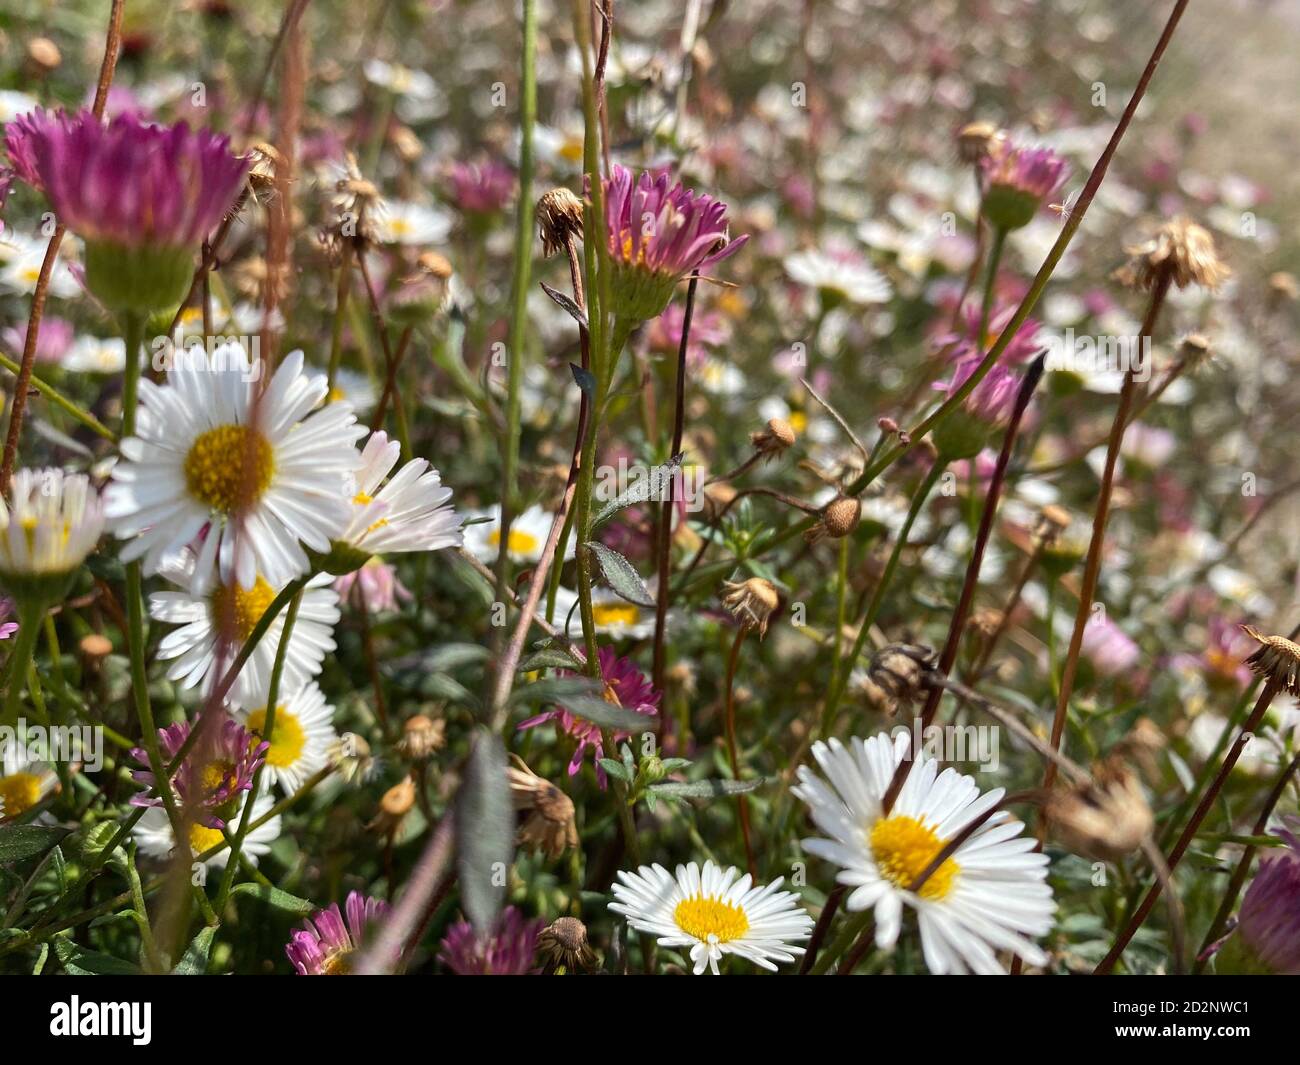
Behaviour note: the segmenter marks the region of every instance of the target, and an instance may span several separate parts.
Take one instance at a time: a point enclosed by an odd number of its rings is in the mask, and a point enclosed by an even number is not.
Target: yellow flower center
[[[575,137],[567,137],[562,143],[558,151],[560,157],[571,163],[576,163],[582,160],[584,150],[583,139]]]
[[[792,411],[786,420],[791,427],[796,433],[801,435],[806,432],[808,424],[808,417],[803,411]]]
[[[512,527],[509,535],[508,544],[508,551],[513,554],[529,554],[538,550],[540,546],[538,539],[530,533]],[[496,529],[489,534],[488,541],[493,547],[500,544],[500,530]]]
[[[206,794],[213,794],[223,787],[229,786],[233,787],[237,780],[234,763],[223,760],[216,760],[205,765],[201,775],[201,783]]]
[[[352,971],[350,961],[353,951],[344,950],[336,952],[327,958],[323,964],[321,975],[331,976],[342,975],[350,975]]]
[[[213,607],[217,622],[221,628],[231,632],[242,642],[247,639],[273,601],[276,593],[263,578],[258,577],[252,589],[245,589],[237,583],[231,586],[220,586],[213,594]]]
[[[680,901],[674,910],[674,921],[682,931],[706,943],[714,936],[718,942],[727,942],[742,937],[749,929],[749,921],[743,909],[731,903],[712,898],[694,897]]]
[[[869,840],[873,855],[882,875],[897,887],[905,890],[924,872],[946,843],[924,822],[906,815],[896,814],[877,821],[870,831]],[[947,858],[923,884],[919,893],[922,898],[936,900],[945,898],[951,891],[961,867],[951,858]]]
[[[189,833],[190,845],[194,854],[200,854],[225,841],[222,831],[196,823],[190,826]]]
[[[634,604],[611,604],[593,605],[593,612],[594,620],[597,625],[608,625],[621,624],[632,625],[636,623],[639,617],[639,610]]]
[[[222,425],[199,435],[191,446],[183,464],[187,489],[190,495],[216,511],[229,515],[245,509],[258,501],[270,485],[274,471],[274,457],[271,445],[261,433],[246,426]]]
[[[283,707],[278,706],[270,736],[264,732],[267,714],[265,709],[256,710],[248,716],[247,727],[270,744],[266,757],[267,764],[276,768],[286,768],[295,765],[302,755],[306,740],[304,729],[296,716],[285,711]]]
[[[34,807],[40,799],[40,778],[33,774],[20,772],[8,776],[0,777],[0,816],[7,819],[15,817]]]
[[[325,401],[327,404],[337,402],[346,398],[344,393],[339,387],[335,386],[330,388]]]

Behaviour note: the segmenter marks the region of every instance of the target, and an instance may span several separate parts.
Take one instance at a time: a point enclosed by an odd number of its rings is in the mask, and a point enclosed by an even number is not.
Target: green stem
[[[33,373],[30,378],[30,383],[42,396],[86,427],[108,441],[116,442],[117,437],[110,429],[88,412],[83,409],[52,386],[42,380]],[[0,366],[17,377],[21,366],[0,353]]]
[[[7,683],[3,713],[0,713],[0,724],[12,727],[17,723],[22,703],[22,694],[35,647],[41,631],[41,618],[45,611],[44,605],[38,602],[28,601],[18,603],[19,627],[6,665]]]
[[[888,588],[898,567],[902,552],[905,547],[913,524],[946,466],[940,457],[934,463],[914,495],[907,515],[897,537],[884,571],[876,587],[860,625],[852,650],[835,677],[823,713],[819,733],[823,739],[830,735],[837,711],[853,667],[861,655]]]
[[[131,684],[134,703],[142,734],[141,741],[147,753],[149,764],[178,846],[189,853],[188,837],[166,772],[148,690],[145,644],[143,581],[141,562],[137,560],[126,564],[126,591]],[[124,439],[134,435],[141,366],[139,356],[143,340],[145,320],[142,314],[128,312],[123,318],[126,360],[122,392],[122,435]]]
[[[262,737],[267,743],[273,743],[275,719],[278,707],[279,692],[284,665],[293,630],[302,600],[302,589],[299,589],[290,603],[274,661],[269,684]],[[264,759],[255,771],[250,788],[244,800],[240,823],[232,845],[232,851],[226,866],[214,908],[216,913],[223,914],[237,872],[244,842],[249,830],[253,811],[266,764]]]
[[[537,21],[536,0],[523,0],[523,48],[521,73],[519,195],[516,218],[515,259],[512,288],[513,310],[509,331],[505,442],[502,469],[502,524],[497,566],[498,581],[504,582],[508,578],[509,558],[507,549],[517,491],[520,442],[521,388],[528,320],[527,301],[531,275],[534,203],[532,194],[533,132],[537,108],[536,67]]]

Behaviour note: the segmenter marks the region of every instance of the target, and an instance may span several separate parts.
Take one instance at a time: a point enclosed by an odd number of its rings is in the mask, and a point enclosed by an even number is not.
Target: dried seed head
[[[991,607],[980,607],[973,612],[969,623],[970,627],[987,639],[998,630],[1004,619],[1003,612],[999,609]]]
[[[423,761],[446,746],[445,729],[445,721],[433,719],[423,714],[416,714],[404,722],[403,735],[397,745],[399,752],[405,757],[413,761]]]
[[[371,830],[376,830],[386,835],[392,835],[396,833],[405,817],[414,806],[417,795],[416,783],[411,776],[406,776],[397,784],[386,791],[380,801],[380,808],[378,813],[368,826]]]
[[[859,499],[840,495],[831,501],[822,511],[815,525],[805,532],[805,540],[810,543],[817,543],[826,538],[838,539],[850,534],[857,528],[861,518],[862,506]]]
[[[668,668],[667,675],[668,686],[687,696],[693,695],[696,690],[696,670],[693,663],[686,661],[678,661]]]
[[[344,781],[350,784],[365,783],[377,773],[378,762],[372,755],[369,743],[360,735],[349,732],[341,734],[330,747],[327,753],[328,762],[335,766],[337,771]]]
[[[724,582],[723,604],[746,630],[757,629],[761,638],[765,635],[770,617],[779,605],[779,595],[774,585],[769,580],[754,577],[741,582]]]
[[[87,658],[94,661],[100,660],[112,652],[112,642],[102,635],[97,633],[90,633],[83,637],[79,643],[79,647],[83,655]]]
[[[891,718],[918,699],[923,689],[923,674],[934,662],[935,652],[929,647],[909,644],[894,644],[881,649],[873,656],[866,672],[860,679],[859,687],[871,706]]]
[[[537,945],[539,954],[551,969],[563,968],[567,970],[591,970],[596,964],[596,956],[588,942],[586,926],[577,918],[565,916],[558,919],[538,934]]]
[[[1274,635],[1263,635],[1249,625],[1242,625],[1243,630],[1262,645],[1246,662],[1253,672],[1293,695],[1300,696],[1300,646],[1285,637]]]
[[[259,201],[264,202],[266,196],[272,192],[275,186],[277,170],[283,165],[283,155],[269,142],[257,142],[250,147],[247,153],[249,163],[248,182]]]
[[[61,54],[59,49],[53,41],[45,37],[37,37],[29,41],[27,48],[28,57],[32,64],[42,72],[47,73],[57,68],[61,63]]]
[[[750,438],[752,447],[767,460],[776,457],[795,444],[797,437],[796,430],[786,421],[779,418],[769,420],[765,429],[752,432]]]
[[[1175,286],[1181,289],[1193,283],[1212,290],[1217,289],[1230,274],[1230,270],[1220,259],[1210,232],[1188,219],[1180,217],[1163,224],[1150,241],[1124,249],[1132,259],[1115,273],[1115,277],[1126,286],[1145,291],[1155,288],[1160,279],[1168,274]]]
[[[1183,337],[1179,345],[1179,354],[1188,367],[1194,368],[1205,362],[1209,358],[1211,351],[1210,344],[1207,338],[1199,333],[1192,333]]]
[[[993,123],[978,121],[966,125],[957,133],[957,143],[959,155],[964,163],[975,164],[988,155],[991,144],[1005,136]]]
[[[557,786],[533,773],[521,759],[512,755],[516,764],[506,769],[513,802],[516,809],[527,813],[517,832],[516,843],[544,853],[550,860],[555,860],[568,849],[577,847],[579,842],[575,820],[575,809],[572,800]]]
[[[388,138],[400,158],[407,163],[416,163],[423,154],[423,146],[418,137],[408,126],[398,124],[388,133]]]
[[[727,482],[718,481],[707,484],[703,490],[705,509],[705,515],[711,523],[719,520],[728,506],[735,498],[738,493],[736,489]]]
[[[1278,271],[1269,276],[1269,287],[1271,294],[1281,300],[1294,301],[1300,297],[1300,284],[1294,274],[1284,271]]]
[[[1034,531],[1034,537],[1041,544],[1048,545],[1054,542],[1064,530],[1068,528],[1072,522],[1072,516],[1065,509],[1054,504],[1050,504],[1043,507],[1039,514],[1037,524]]]
[[[544,256],[549,258],[565,249],[573,242],[581,239],[583,235],[583,202],[566,187],[557,187],[546,192],[537,202],[537,217]]]
[[[1114,861],[1138,849],[1154,828],[1154,817],[1136,774],[1119,759],[1113,758],[1093,768],[1094,784],[1058,788],[1049,794],[1044,806],[1044,815],[1053,834],[1068,850],[1096,860]]]

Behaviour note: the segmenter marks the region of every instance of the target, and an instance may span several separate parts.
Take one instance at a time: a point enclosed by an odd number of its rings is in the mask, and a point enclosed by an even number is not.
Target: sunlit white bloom
[[[334,382],[326,397],[326,402],[336,402],[340,400],[348,403],[359,414],[369,411],[378,400],[378,391],[368,375],[345,367],[339,367],[336,372]],[[320,368],[312,367],[310,372],[321,373],[326,372]]]
[[[259,382],[242,346],[228,343],[209,353],[195,350],[178,359],[163,385],[141,381],[137,435],[121,441],[122,460],[114,469],[106,497],[107,514],[115,535],[128,541],[121,554],[126,561],[144,556],[146,573],[158,572],[166,555],[186,547],[206,528],[195,569],[196,592],[205,592],[214,572],[250,590],[259,577],[278,588],[309,568],[305,547],[326,553],[351,516],[343,489],[360,459],[352,443],[365,432],[346,403],[335,403],[316,410],[327,391],[326,377],[305,375],[300,350],[286,355],[270,382]]]
[[[512,519],[507,553],[514,563],[534,563],[539,560],[551,527],[553,515],[537,504]],[[481,561],[490,562],[497,557],[501,534],[501,509],[498,504],[474,513],[469,517],[489,518],[488,521],[467,525],[464,530],[465,548]],[[573,559],[575,549],[572,536],[567,546],[565,559]]]
[[[16,740],[0,738],[0,822],[14,819],[41,803],[53,793],[58,785],[57,776],[49,764],[34,757],[25,745]]]
[[[826,780],[801,765],[794,794],[805,802],[822,837],[802,841],[807,852],[841,867],[836,879],[850,888],[845,904],[850,911],[874,910],[876,945],[891,949],[899,939],[904,905],[916,909],[926,966],[935,973],[1002,973],[996,952],[1007,949],[1034,965],[1046,964],[1047,956],[1032,940],[1051,929],[1055,905],[1046,879],[1048,856],[1034,852],[1034,839],[1020,835],[1024,825],[999,809],[961,843],[915,893],[909,888],[955,836],[1002,801],[1004,788],[981,795],[975,781],[951,768],[941,771],[921,750],[889,814],[881,803],[899,764],[909,755],[909,736],[880,734],[867,739],[853,738],[848,749],[836,739],[813,745],[812,752]]]
[[[0,270],[0,289],[23,295],[31,295],[35,291],[49,240],[33,240],[13,232],[6,227],[3,238],[0,238],[0,260],[4,265]],[[50,296],[62,299],[75,299],[83,294],[82,287],[61,253],[56,259],[47,291]]]
[[[866,261],[832,255],[814,248],[793,253],[784,260],[785,272],[793,280],[822,292],[853,303],[867,305],[887,302],[892,297],[892,287],[887,279]]]
[[[440,92],[434,79],[424,71],[416,70],[394,63],[390,63],[377,58],[372,58],[364,63],[363,68],[365,76],[370,82],[395,94],[426,101],[436,99]]]
[[[23,468],[14,473],[7,499],[0,497],[0,576],[14,581],[26,577],[66,574],[75,570],[95,547],[104,528],[104,513],[99,494],[84,475],[67,473],[57,468]]]
[[[326,702],[325,697],[316,683],[311,682],[285,698],[278,699],[270,736],[266,734],[267,710],[265,706],[237,712],[235,716],[248,730],[269,743],[265,758],[264,779],[270,784],[278,784],[286,794],[293,794],[310,777],[327,764],[329,750],[339,740],[333,725],[334,708]]]
[[[349,547],[370,554],[437,550],[446,547],[459,547],[462,542],[461,520],[450,505],[451,489],[441,485],[440,474],[423,459],[409,461],[390,479],[386,479],[400,457],[401,447],[399,441],[389,441],[386,433],[378,431],[371,435],[362,452],[362,464],[346,490],[352,510],[349,524],[339,539]]]
[[[0,90],[0,125],[5,124],[35,109],[39,103],[37,99],[25,93],[12,90]]]
[[[592,589],[592,609],[597,633],[616,640],[629,639],[642,639],[653,635],[655,628],[655,608],[644,607],[627,601],[608,588],[604,586]],[[554,620],[561,625],[578,600],[577,592],[561,586],[557,590]],[[667,618],[670,628],[675,617],[671,612]],[[650,591],[655,594],[652,585]]]
[[[626,917],[631,928],[655,936],[660,947],[688,947],[695,975],[703,974],[707,968],[717,975],[721,958],[732,953],[770,971],[776,971],[776,962],[792,962],[805,948],[793,944],[810,936],[814,923],[793,892],[779,891],[783,877],[763,887],[753,887],[750,875],[741,876],[735,867],[724,869],[707,860],[702,870],[696,862],[677,866],[675,877],[660,865],[641,866],[637,872],[620,871],[612,892],[616,900],[608,908]]]
[[[444,244],[451,233],[453,221],[450,213],[438,207],[403,201],[384,201],[377,206],[372,222],[375,239],[381,244],[426,245]]]
[[[236,584],[218,584],[207,592],[194,591],[195,554],[187,550],[167,559],[159,573],[176,587],[149,595],[149,612],[155,620],[180,627],[166,633],[160,642],[157,656],[168,663],[167,676],[187,688],[203,683],[203,691],[210,691],[224,674],[235,655],[273,601],[279,589],[259,576],[248,590]],[[281,683],[283,691],[295,691],[319,673],[326,655],[336,649],[332,631],[340,616],[337,596],[326,573],[313,577],[304,591],[286,652]],[[286,611],[280,611],[242,668],[227,697],[237,707],[256,706],[259,699],[265,701],[276,652],[283,635]]]
[[[171,856],[175,843],[175,837],[166,812],[160,805],[145,808],[131,833],[141,853],[150,858],[165,860]],[[262,824],[249,830],[242,845],[241,854],[255,866],[281,834],[281,817],[277,814]],[[196,822],[189,826],[190,848],[195,857],[226,840],[222,831]],[[274,803],[263,788],[252,808],[252,824],[269,812]],[[208,868],[221,869],[227,865],[230,851],[228,846],[204,861]],[[227,822],[232,835],[241,822],[246,792],[241,797],[238,810]]]
[[[77,338],[60,362],[63,368],[69,371],[109,374],[121,373],[125,366],[125,341],[120,337],[103,338],[86,335]]]

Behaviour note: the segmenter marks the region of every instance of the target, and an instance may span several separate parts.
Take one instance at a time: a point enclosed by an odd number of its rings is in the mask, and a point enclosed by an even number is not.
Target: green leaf
[[[569,314],[583,329],[587,328],[587,318],[575,300],[544,282],[541,282],[541,287],[550,299]]]
[[[528,656],[519,666],[520,672],[529,672],[541,669],[557,669],[582,670],[582,665],[569,652],[558,647],[551,647],[539,650]]]
[[[651,785],[648,790],[662,798],[674,800],[693,799],[706,799],[740,795],[752,792],[768,783],[767,777],[740,781],[720,779],[709,779],[693,782],[675,782],[669,781]]]
[[[667,463],[652,468],[647,476],[638,478],[619,496],[603,505],[593,518],[592,529],[597,528],[623,509],[655,499],[667,499],[667,490],[684,456],[680,453],[671,458]]]
[[[232,888],[231,896],[247,896],[255,898],[265,904],[294,916],[307,917],[320,908],[311,902],[274,887],[270,887],[251,881],[245,881]]]
[[[634,733],[639,733],[653,729],[654,718],[607,701],[602,695],[584,693],[564,698],[563,708],[576,716],[596,724],[601,728]]]
[[[580,694],[599,695],[602,690],[601,686],[592,678],[583,676],[558,677],[553,675],[518,687],[512,692],[511,702],[516,704],[531,705],[540,705],[564,701]]]
[[[599,762],[609,775],[625,782],[631,782],[632,778],[625,767],[622,762],[607,758],[600,758]]]
[[[0,828],[0,863],[14,862],[41,855],[57,844],[69,833],[65,828],[36,825],[13,825]]]
[[[210,951],[216,932],[216,927],[206,925],[193,939],[180,960],[172,971],[173,975],[205,975]]]
[[[67,936],[57,936],[53,942],[55,952],[65,971],[71,975],[135,975],[141,972],[138,966],[107,954],[82,949]]]
[[[506,774],[507,762],[505,748],[499,736],[481,727],[475,735],[460,796],[455,809],[459,882],[462,907],[479,935],[488,934],[496,923],[504,897],[506,877],[514,852],[515,818]]]
[[[595,556],[605,579],[616,594],[627,601],[643,607],[655,607],[655,601],[643,580],[629,561],[616,551],[597,541],[592,541],[585,545]]]

